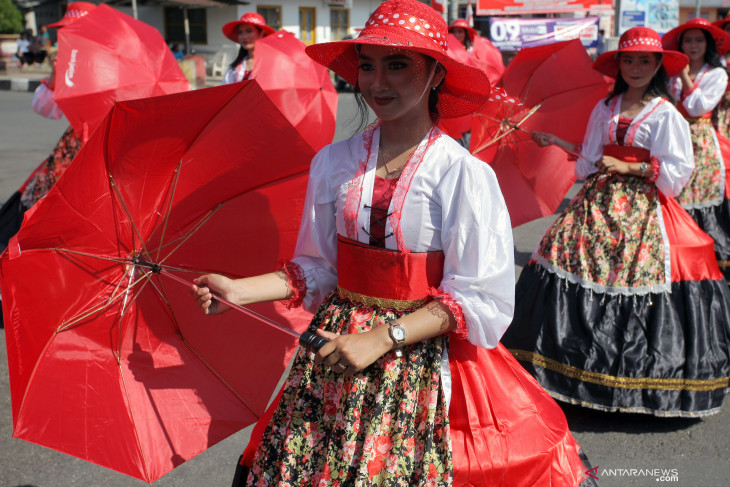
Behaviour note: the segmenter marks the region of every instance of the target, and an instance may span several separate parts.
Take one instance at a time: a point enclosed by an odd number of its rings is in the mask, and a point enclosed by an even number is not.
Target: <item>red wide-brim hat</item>
[[[434,59],[444,66],[446,73],[444,80],[439,89],[438,111],[441,118],[455,118],[473,113],[485,102],[490,91],[490,85],[487,76],[480,70],[456,61],[448,56],[448,33],[445,21],[433,8],[415,0],[391,0],[383,3],[375,10],[356,39],[310,45],[306,47],[306,52],[312,59],[333,71],[352,85],[357,87],[359,63],[356,45],[372,45],[396,48],[420,53]]]
[[[593,68],[603,74],[614,78],[618,77],[619,69],[618,54],[624,52],[639,52],[658,53],[663,55],[662,63],[669,77],[679,74],[689,62],[689,58],[684,54],[677,51],[667,50],[663,47],[661,38],[657,32],[647,27],[634,27],[621,34],[617,50],[609,51],[602,54],[594,61]]]
[[[715,42],[718,53],[723,54],[730,49],[730,35],[722,29],[712,24],[704,18],[693,18],[687,22],[671,30],[665,34],[662,39],[662,43],[665,49],[670,50],[680,51],[679,40],[680,35],[687,30],[696,29],[704,30],[709,32]]]
[[[725,25],[729,23],[730,23],[730,15],[729,15],[724,18],[711,23],[713,24],[712,25],[720,29],[724,30]]]
[[[246,24],[252,25],[261,29],[264,36],[274,33],[275,29],[267,25],[263,16],[255,12],[246,12],[239,20],[227,23],[223,26],[222,31],[227,38],[237,43],[238,43],[238,34],[237,29],[239,25]]]
[[[466,30],[468,37],[470,42],[473,42],[475,36],[478,35],[477,30],[469,26],[468,22],[464,19],[459,18],[455,20],[452,24],[448,26],[448,31],[451,32],[455,28],[461,28]]]
[[[68,4],[63,18],[56,22],[46,25],[47,28],[59,28],[67,25],[86,15],[96,8],[96,4],[88,2],[75,2]]]

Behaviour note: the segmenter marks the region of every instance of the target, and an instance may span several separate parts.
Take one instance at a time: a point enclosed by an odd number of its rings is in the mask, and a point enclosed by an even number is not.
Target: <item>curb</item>
[[[14,77],[0,76],[0,90],[34,92],[41,82],[40,79],[20,78]]]

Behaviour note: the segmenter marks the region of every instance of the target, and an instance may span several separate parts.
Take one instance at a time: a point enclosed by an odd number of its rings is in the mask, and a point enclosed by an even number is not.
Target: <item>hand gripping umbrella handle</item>
[[[323,346],[329,342],[329,340],[323,337],[319,336],[315,333],[308,331],[306,331],[301,334],[299,341],[300,345],[313,351],[316,352]]]
[[[319,336],[314,333],[307,331],[301,334],[294,331],[289,328],[274,321],[269,318],[262,315],[249,309],[231,302],[219,296],[215,296],[216,299],[226,304],[230,307],[259,320],[264,323],[281,331],[299,339],[299,344],[315,352],[330,341],[325,338]],[[176,275],[171,273],[164,268],[160,268],[159,273],[164,275],[176,281],[189,287],[193,284]]]

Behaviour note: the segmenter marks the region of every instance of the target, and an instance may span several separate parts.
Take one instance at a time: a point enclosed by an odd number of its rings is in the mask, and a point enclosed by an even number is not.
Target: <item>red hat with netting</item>
[[[96,8],[95,4],[88,2],[75,2],[68,4],[64,16],[57,22],[46,25],[47,28],[60,28],[73,22],[86,15]]]
[[[662,63],[669,77],[679,74],[689,62],[689,58],[681,52],[664,49],[660,35],[655,31],[646,27],[633,27],[622,34],[619,40],[618,49],[601,54],[594,62],[593,68],[603,74],[616,78],[619,72],[618,54],[624,52],[637,52],[658,53],[663,55]]]
[[[705,30],[711,35],[715,43],[718,53],[723,54],[730,49],[730,35],[722,29],[712,24],[707,20],[703,18],[694,18],[671,30],[665,34],[662,39],[662,43],[665,49],[678,51],[680,50],[679,41],[681,34],[688,30],[695,29]]]
[[[490,90],[489,81],[485,74],[478,69],[461,63],[448,56],[448,33],[446,23],[439,13],[429,6],[415,0],[390,0],[381,4],[371,15],[357,38],[353,39],[307,46],[306,53],[313,59],[336,73],[354,86],[357,85],[359,67],[357,45],[374,45],[402,49],[423,54],[436,60],[445,68],[446,74],[443,82],[440,86],[437,108],[442,118],[454,118],[473,113],[485,102]]]
[[[223,26],[222,31],[226,37],[237,43],[238,41],[238,33],[237,29],[239,25],[247,24],[260,28],[264,37],[275,32],[275,29],[267,25],[263,16],[255,12],[248,12],[243,14],[240,20],[227,23]]]
[[[712,22],[712,25],[718,28],[725,30],[725,26],[730,23],[730,14],[725,17],[714,22]]]
[[[477,30],[469,26],[468,22],[464,19],[459,18],[455,20],[452,24],[448,26],[448,31],[451,32],[455,28],[460,28],[464,29],[467,33],[469,41],[473,42],[474,38],[477,34]]]

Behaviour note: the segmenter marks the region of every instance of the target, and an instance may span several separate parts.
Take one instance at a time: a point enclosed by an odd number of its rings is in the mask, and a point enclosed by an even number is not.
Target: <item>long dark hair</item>
[[[235,70],[237,66],[241,64],[243,61],[248,55],[248,50],[243,48],[242,46],[239,46],[239,51],[237,56],[231,64],[229,65],[231,69]]]
[[[704,58],[705,63],[714,68],[719,67],[725,69],[720,60],[720,56],[717,50],[716,44],[710,32],[704,29],[700,29],[704,36],[706,41],[706,50]],[[685,29],[679,36],[678,41],[679,51],[682,52],[682,45],[684,36],[687,31]]]
[[[675,99],[668,89],[669,77],[662,63],[648,85],[644,93],[645,98],[648,94],[651,98],[659,97],[665,98],[673,104],[675,103]],[[606,99],[604,104],[608,105],[610,100],[616,96],[626,92],[629,86],[623,78],[619,68],[619,72],[612,91]],[[660,64],[663,56],[659,53],[653,53]],[[619,52],[619,64],[621,54]]]

